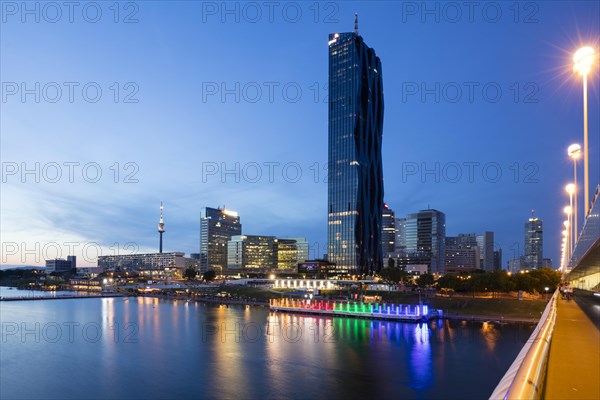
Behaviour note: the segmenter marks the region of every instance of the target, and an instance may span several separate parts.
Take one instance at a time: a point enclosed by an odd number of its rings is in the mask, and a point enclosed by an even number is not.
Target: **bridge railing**
[[[551,339],[554,328],[556,317],[558,291],[557,289],[545,309],[537,326],[518,355],[501,380],[490,397],[491,400],[518,399],[540,399],[543,391],[545,374],[549,353]]]

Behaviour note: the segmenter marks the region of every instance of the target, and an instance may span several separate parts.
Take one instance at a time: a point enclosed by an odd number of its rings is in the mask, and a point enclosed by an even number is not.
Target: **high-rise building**
[[[477,235],[472,233],[466,234],[461,233],[456,236],[447,236],[445,240],[446,246],[453,246],[474,247],[478,245]]]
[[[445,272],[456,272],[456,265],[460,265],[460,268],[482,269],[486,271],[494,271],[494,252],[493,248],[494,242],[494,233],[487,231],[479,235],[473,233],[465,234],[460,234],[455,237],[446,237],[446,265],[451,269]],[[469,260],[475,250],[463,252],[469,256],[463,255],[462,249],[473,249],[477,247],[477,254],[479,254],[479,259],[476,264]],[[453,256],[453,260],[448,260],[448,255]],[[464,265],[468,265],[466,268]]]
[[[388,255],[395,252],[396,234],[396,229],[395,224],[396,220],[394,211],[387,206],[385,203],[382,216],[382,232],[381,236],[382,240],[382,251],[385,258],[387,259]]]
[[[70,256],[67,256],[67,262],[68,260],[71,264],[71,269],[73,269],[77,268],[76,256],[72,255],[68,255]]]
[[[395,225],[396,232],[395,245],[395,251],[396,253],[406,250],[406,218],[396,218]]]
[[[354,32],[329,34],[329,86],[328,147],[328,260],[336,265],[339,272],[366,273],[381,269],[383,262],[381,239],[381,222],[383,211],[383,197],[384,193],[381,151],[384,107],[381,63],[374,50],[366,45],[358,31],[356,18]]]
[[[480,249],[478,245],[473,245],[468,242],[461,242],[460,237],[447,237],[445,244],[445,260],[444,273],[452,273],[471,272],[480,269]]]
[[[524,258],[524,265],[525,269],[532,269],[541,268],[543,265],[543,221],[532,216],[525,224],[524,229],[524,247],[525,251]]]
[[[494,259],[494,270],[502,270],[502,250],[500,247],[499,249],[494,251],[493,253]]]
[[[308,259],[309,252],[308,243],[305,238],[277,238],[273,236],[241,235],[232,236],[228,244],[228,271],[241,270],[272,271],[276,270],[291,271],[297,271],[298,265]]]
[[[424,255],[428,258],[427,263],[429,273],[435,273],[444,274],[445,247],[446,229],[445,214],[435,209],[427,209],[408,215],[406,221],[406,252],[417,252]]]
[[[412,267],[426,265],[425,272],[429,271],[429,266],[431,262],[431,256],[429,252],[419,251],[413,251],[403,250],[389,255],[394,261],[395,267],[399,268],[408,272],[410,270],[414,268]]]
[[[236,235],[231,237],[227,247],[228,271],[245,269],[261,271],[272,270],[277,269],[277,239],[273,236],[241,235]]]
[[[489,272],[494,270],[494,233],[487,231],[482,234],[477,236],[476,240],[478,245],[480,249],[480,265],[481,269]]]
[[[308,243],[305,238],[279,238],[276,240],[277,246],[277,269],[280,270],[297,271],[298,265],[308,259],[309,248]]]
[[[480,248],[478,244],[478,237],[474,234],[460,234],[457,236],[447,236],[445,239],[445,248],[444,273],[451,273],[470,272],[481,268],[480,259]]]
[[[74,263],[73,259],[66,259],[68,260],[58,258],[57,259],[45,260],[45,272],[48,273],[56,272],[59,273],[63,273],[70,272],[74,267]],[[71,257],[73,256],[68,256]]]
[[[107,271],[137,272],[141,270],[157,270],[172,269],[183,270],[185,263],[185,253],[181,252],[165,252],[161,253],[128,254],[120,255],[113,255],[99,256],[97,260],[97,266]]]
[[[222,272],[227,268],[228,262],[228,242],[233,236],[241,234],[242,226],[240,222],[240,218],[236,212],[219,208],[213,208],[205,207],[201,213],[200,230],[200,272],[203,273],[210,269]]]

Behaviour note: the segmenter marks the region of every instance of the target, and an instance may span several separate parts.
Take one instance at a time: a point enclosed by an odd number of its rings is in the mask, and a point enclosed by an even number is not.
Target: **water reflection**
[[[488,348],[488,350],[492,351],[495,349],[495,345],[498,339],[499,334],[499,330],[496,324],[488,322],[483,322],[481,328],[481,332],[485,342]]]
[[[266,309],[240,306],[221,306],[143,298],[105,299],[17,302],[2,304],[2,322],[26,323],[31,327],[36,323],[97,322],[104,334],[97,343],[81,341],[80,335],[74,343],[32,343],[16,335],[7,338],[0,353],[0,398],[44,398],[50,393],[61,393],[61,397],[77,399],[92,396],[106,398],[301,398],[316,397],[347,398],[482,398],[489,395],[520,349],[533,327],[464,321],[433,320],[426,323],[408,323],[270,312]],[[135,323],[137,341],[125,342],[125,325]],[[58,373],[69,367],[69,390],[65,390]],[[464,376],[478,376],[472,385],[463,385]],[[116,341],[111,331],[117,324],[121,329]],[[35,384],[28,384],[28,376],[37,376]]]
[[[103,298],[101,301],[101,333],[112,336],[112,340],[102,340],[101,343],[106,357],[115,357],[116,345],[119,340],[121,331],[119,325],[116,321],[115,316],[114,298]]]
[[[411,358],[411,367],[408,371],[412,372],[411,377],[411,385],[414,389],[421,390],[431,385],[434,380],[431,356],[431,350],[429,332],[431,332],[427,323],[419,323],[414,325],[414,343],[411,349],[410,360]]]
[[[324,389],[328,386],[335,384],[336,378],[335,369],[338,362],[336,358],[335,343],[331,338],[333,331],[333,325],[329,318],[302,317],[294,314],[276,313],[270,313],[267,318],[266,335],[266,351],[267,367],[266,382],[272,389],[271,396],[278,397],[290,397],[292,388],[289,383],[295,379],[306,379],[310,381],[320,381],[319,385]],[[306,393],[306,397],[315,392],[315,387],[311,385],[303,388],[300,393]]]

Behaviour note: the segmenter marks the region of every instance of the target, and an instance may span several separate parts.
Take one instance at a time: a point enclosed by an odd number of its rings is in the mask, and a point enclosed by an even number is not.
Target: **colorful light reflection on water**
[[[0,398],[40,398],[59,397],[67,399],[103,398],[312,398],[325,396],[335,398],[487,398],[531,332],[531,326],[488,324],[484,330],[482,323],[440,320],[419,323],[369,320],[344,317],[331,317],[270,312],[266,309],[160,300],[146,298],[114,299],[110,298],[0,303],[0,318],[3,329],[0,357]],[[41,328],[36,342],[36,334],[9,333],[6,329],[20,328],[22,323],[31,331],[37,323]],[[72,341],[68,340],[64,324],[78,323]],[[54,341],[44,336],[52,333],[57,326],[63,328],[63,336]],[[87,338],[81,334],[83,326],[89,326]],[[96,331],[103,333],[99,338],[93,337]]]

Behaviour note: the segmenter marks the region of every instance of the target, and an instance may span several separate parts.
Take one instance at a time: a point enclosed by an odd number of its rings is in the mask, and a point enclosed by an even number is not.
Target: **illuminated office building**
[[[420,254],[424,257],[423,262],[427,264],[429,273],[434,273],[443,274],[444,272],[446,225],[444,213],[434,209],[421,210],[417,213],[409,214],[406,219],[406,252]]]
[[[203,273],[210,269],[222,272],[227,268],[228,262],[228,242],[233,236],[242,234],[242,226],[237,212],[219,208],[213,208],[205,207],[201,213],[200,230],[200,272]]]
[[[381,238],[384,190],[381,153],[384,105],[381,63],[374,50],[366,45],[358,30],[356,16],[354,32],[329,34],[329,86],[328,145],[328,260],[335,264],[339,272],[366,274],[381,269],[383,262],[382,242]]]
[[[524,247],[525,251],[524,258],[524,265],[525,269],[532,269],[541,268],[543,265],[543,221],[537,218],[532,217],[525,223],[524,230]]]
[[[396,235],[396,220],[394,211],[387,206],[387,204],[384,204],[382,219],[382,249],[384,257],[388,258],[389,254],[395,253]]]

